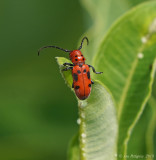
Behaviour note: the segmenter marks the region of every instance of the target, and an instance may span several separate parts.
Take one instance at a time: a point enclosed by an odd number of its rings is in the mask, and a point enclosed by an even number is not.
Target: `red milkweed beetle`
[[[81,50],[84,40],[86,39],[88,46],[89,41],[87,37],[84,37],[81,42],[81,43],[80,47],[76,50],[68,50],[55,46],[45,46],[39,49],[38,51],[38,55],[39,55],[41,50],[45,48],[50,48],[50,47],[54,48],[59,49],[65,52],[69,52],[69,56],[72,63],[64,63],[63,65],[67,67],[61,71],[63,71],[72,70],[72,74],[73,80],[72,89],[73,87],[77,96],[80,100],[84,100],[90,95],[91,89],[91,85],[95,83],[90,79],[90,70],[89,68],[91,67],[94,73],[99,74],[104,73],[102,72],[96,72],[94,67],[90,65],[85,64],[85,59],[80,50]]]

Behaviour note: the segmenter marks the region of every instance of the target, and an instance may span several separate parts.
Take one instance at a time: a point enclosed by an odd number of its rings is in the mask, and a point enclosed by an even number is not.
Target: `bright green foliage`
[[[153,1],[145,3],[134,8],[125,14],[118,20],[115,23],[108,32],[105,37],[104,35],[108,28],[115,18],[115,17],[109,22],[107,27],[102,28],[104,25],[102,19],[96,22],[100,25],[101,36],[98,36],[99,33],[96,29],[95,32],[98,32],[96,42],[98,45],[93,46],[93,43],[90,44],[92,49],[97,50],[98,51],[95,57],[90,50],[86,50],[87,57],[91,57],[88,61],[92,61],[97,71],[103,71],[104,74],[100,75],[91,74],[93,79],[97,79],[101,82],[96,81],[92,88],[92,92],[90,96],[87,100],[78,102],[80,117],[80,130],[79,134],[80,160],[103,160],[107,159],[112,160],[114,159],[127,160],[135,158],[130,156],[131,154],[142,155],[141,159],[146,160],[146,154],[150,154],[149,160],[153,160],[154,148],[153,139],[156,126],[155,119],[156,112],[155,111],[156,102],[155,83],[153,84],[156,67],[156,2]],[[70,72],[63,75],[70,85],[71,87],[72,79]],[[95,3],[99,6],[99,17],[104,14],[100,8],[99,4]],[[62,57],[60,61],[58,57],[59,65],[66,61]],[[111,92],[115,100],[116,107],[115,107],[110,93]],[[115,108],[116,108],[118,122],[116,124],[116,120]],[[92,39],[95,35],[90,32],[88,32]],[[110,91],[109,93],[104,85],[108,87]],[[70,160],[77,160],[76,157]],[[129,7],[134,5],[134,3],[129,5]],[[102,44],[100,39],[103,37]],[[137,139],[136,143],[133,139]],[[122,11],[117,14],[120,15]],[[128,7],[123,9],[127,10]],[[116,137],[118,137],[117,142]]]
[[[150,97],[150,99],[147,105],[144,110],[142,115],[135,126],[131,135],[128,145],[127,156],[128,154],[131,158],[128,159],[134,159],[135,154],[136,155],[140,155],[140,158],[144,160],[145,159],[152,160],[154,157],[154,141],[153,143],[154,132],[156,125],[156,107],[155,109],[156,104],[156,103],[151,101],[153,101]],[[151,103],[155,103],[155,104],[151,104]]]
[[[84,53],[89,63],[91,63],[95,54],[96,54],[98,49],[100,46],[101,42],[104,38],[105,33],[106,33],[115,20],[125,13],[128,10],[133,6],[147,0],[80,0],[84,7],[89,13],[93,21],[93,25],[85,34],[86,36],[86,33],[89,38],[90,44],[88,47],[84,48]],[[88,25],[88,18],[86,18],[85,21],[86,25]]]
[[[134,126],[140,116],[149,97],[150,96],[153,78],[153,72],[150,67],[154,60],[155,56],[156,44],[156,36],[154,31],[149,31],[153,24],[156,28],[156,26],[153,21],[155,21],[156,13],[156,3],[150,3],[142,5],[134,9],[128,13],[115,24],[110,30],[101,46],[97,55],[94,61],[94,65],[96,64],[98,70],[103,69],[104,74],[99,78],[111,91],[117,103],[118,112],[119,128],[118,151],[119,154],[126,155],[127,147],[128,140]],[[154,70],[154,65],[152,69]],[[146,8],[146,11],[143,9]],[[144,38],[146,41],[145,43]]]
[[[79,113],[81,122],[80,125],[80,130],[79,134],[80,138],[80,151],[81,159],[84,160],[101,160],[114,159],[116,152],[117,129],[117,122],[115,106],[110,93],[107,89],[105,89],[107,88],[97,81],[95,81],[95,85],[92,88],[92,93],[90,97],[85,101],[79,101]]]

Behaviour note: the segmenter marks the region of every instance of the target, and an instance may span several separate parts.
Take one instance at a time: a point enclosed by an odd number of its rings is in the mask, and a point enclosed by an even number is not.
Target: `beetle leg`
[[[94,81],[91,80],[91,83],[94,84]]]
[[[91,67],[94,73],[99,74],[104,73],[102,72],[96,72],[94,67],[90,65],[87,66]]]
[[[74,68],[72,67],[69,67],[62,69],[62,71],[72,70]]]
[[[72,83],[72,88],[74,88],[74,83]]]
[[[62,65],[67,66],[68,65],[69,66],[73,66],[73,64],[69,63],[65,63]]]

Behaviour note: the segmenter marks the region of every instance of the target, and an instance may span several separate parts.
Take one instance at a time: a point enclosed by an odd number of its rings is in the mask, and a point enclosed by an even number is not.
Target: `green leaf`
[[[116,155],[117,135],[117,125],[116,108],[111,95],[104,85],[97,81],[94,82],[96,83],[92,86],[92,90],[91,94],[88,99],[87,99],[83,101],[78,100],[79,116],[80,125],[79,138],[80,147],[79,145],[80,152],[80,156],[79,154],[81,160],[106,160],[110,159],[111,160],[115,160],[116,158],[115,153]],[[75,137],[70,146],[71,146],[69,152],[69,159],[72,160],[77,160],[78,158],[78,142],[76,137]],[[71,85],[72,78],[70,72],[61,72],[67,83]],[[67,62],[67,58],[57,57],[57,61],[60,66],[60,69],[62,69],[62,65],[63,63]]]
[[[79,136],[80,140],[80,154],[81,160],[115,160],[116,158],[116,152],[117,130],[117,123],[115,106],[110,93],[107,89],[105,89],[107,88],[97,81],[95,81],[95,83],[92,88],[92,92],[90,96],[87,100],[83,101],[79,101],[79,105],[80,125],[80,132]]]
[[[119,126],[118,149],[118,153],[126,155],[127,149],[127,144],[132,131],[143,110],[145,105],[149,98],[153,81],[154,69],[151,70],[151,64],[153,64],[154,59],[156,55],[156,36],[155,32],[156,24],[156,2],[152,1],[151,2],[140,5],[127,13],[115,23],[105,38],[100,47],[93,64],[96,66],[96,69],[104,72],[103,76],[94,76],[95,79],[98,79],[102,82],[109,88],[113,95],[117,104]]]
[[[87,59],[89,63],[92,63],[93,58],[96,54],[100,45],[101,41],[102,41],[105,34],[116,19],[118,18],[127,11],[133,6],[137,4],[141,3],[148,0],[131,0],[133,1],[127,0],[117,0],[119,1],[113,0],[81,0],[82,5],[89,13],[93,22],[89,22],[88,19],[89,19],[87,15],[85,18],[85,23],[87,23],[86,25],[90,27],[92,24],[92,27],[84,34],[88,36],[90,43],[90,45],[89,46],[84,48],[83,52]]]
[[[146,140],[146,146],[147,152],[149,155],[153,155],[149,157],[148,160],[154,160],[155,157],[151,157],[154,156],[156,153],[156,143],[155,145],[154,140],[156,140],[156,134],[155,136],[156,130],[156,93],[155,95],[156,91],[155,89],[156,85],[156,75],[155,77],[152,89],[152,94],[148,102],[149,107],[150,105],[151,111],[150,122],[148,126]],[[156,72],[156,67],[155,70]]]
[[[148,103],[151,109],[151,113],[150,120],[146,133],[147,133],[146,136],[146,146],[147,154],[150,155],[152,155],[147,159],[150,160],[154,160],[154,154],[155,156],[154,149],[154,133],[156,129],[156,99],[152,96],[151,96]]]
[[[137,157],[135,156],[140,156],[140,159],[145,160],[154,160],[154,154],[155,156],[154,149],[154,132],[156,129],[156,101],[154,95],[155,90],[154,90],[156,82],[156,81],[154,81],[152,88],[152,93],[140,118],[134,128],[128,143],[128,147],[127,155],[129,156],[128,159],[133,159]]]
[[[127,150],[127,156],[130,156],[126,159],[135,159],[135,157],[140,156],[140,159],[145,160],[152,160],[153,158],[153,149],[150,148],[153,148],[153,143],[152,145],[153,139],[153,133],[150,131],[152,130],[156,127],[154,125],[153,127],[153,122],[155,122],[156,120],[155,120],[152,107],[151,107],[148,102],[140,118],[134,128],[129,140]]]
[[[62,57],[56,57],[57,62],[59,66],[60,67],[60,72],[66,83],[71,89],[72,85],[72,81],[73,83],[72,77],[71,70],[70,70],[63,72],[61,70],[65,68],[66,67],[62,65],[65,63],[72,63],[69,59]]]

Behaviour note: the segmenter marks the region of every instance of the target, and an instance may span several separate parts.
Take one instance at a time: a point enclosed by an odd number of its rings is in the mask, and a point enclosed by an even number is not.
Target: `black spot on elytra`
[[[86,69],[84,69],[83,72],[86,73]]]
[[[87,75],[88,79],[90,79],[90,72],[88,70]]]
[[[73,75],[74,80],[77,81],[78,81],[78,76],[75,72]]]
[[[75,61],[78,61],[78,59],[75,59]]]
[[[79,89],[81,87],[79,86],[75,86],[75,89]]]
[[[84,58],[83,59],[84,61]]]
[[[88,87],[91,87],[91,84],[89,84]]]
[[[77,57],[77,55],[74,56]]]
[[[78,71],[76,72],[80,74],[82,72],[80,70],[76,70]]]

